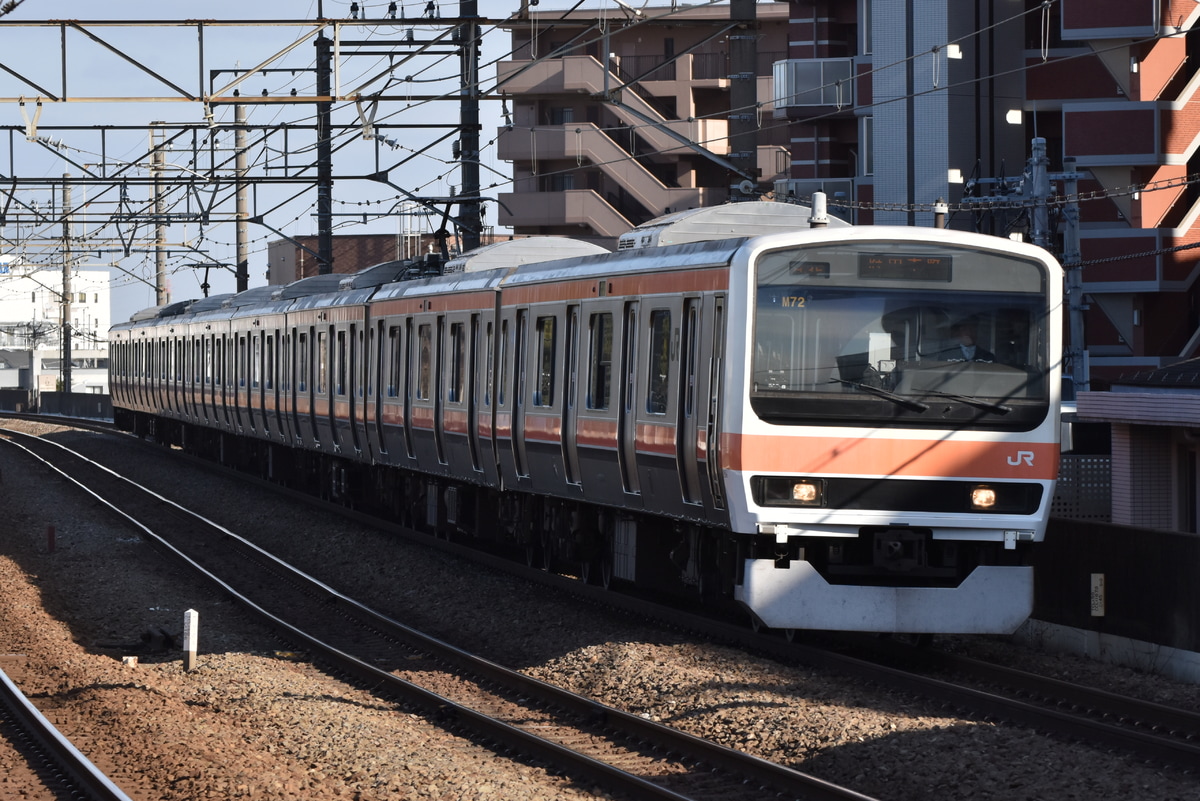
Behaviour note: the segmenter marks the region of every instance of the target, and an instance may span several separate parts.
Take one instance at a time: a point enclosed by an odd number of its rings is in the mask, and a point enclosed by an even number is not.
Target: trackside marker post
[[[191,671],[195,666],[198,642],[198,624],[199,615],[197,611],[189,609],[185,613],[183,638],[184,642],[184,671]]]

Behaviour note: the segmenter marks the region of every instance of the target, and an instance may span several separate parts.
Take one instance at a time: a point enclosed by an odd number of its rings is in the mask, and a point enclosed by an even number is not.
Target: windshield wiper
[[[1012,407],[981,400],[973,397],[953,393],[949,393],[933,389],[924,389],[922,392],[957,401],[1000,415],[1004,415],[1012,411]]]
[[[830,377],[829,381],[849,385],[867,391],[912,411],[924,412],[930,409],[928,405],[878,387],[871,386],[865,383]]]

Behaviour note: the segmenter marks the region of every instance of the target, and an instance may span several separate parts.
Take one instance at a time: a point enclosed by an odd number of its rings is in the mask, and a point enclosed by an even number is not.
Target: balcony
[[[775,62],[773,67],[775,103],[777,109],[786,110],[789,117],[802,117],[808,114],[827,114],[833,110],[847,109],[848,114],[852,113],[855,100],[854,61],[848,58],[830,59],[797,59]]]
[[[595,236],[614,240],[634,226],[596,192],[589,190],[569,190],[560,192],[534,192],[502,193],[499,197],[498,224],[516,229],[577,228],[581,234],[588,232]]]

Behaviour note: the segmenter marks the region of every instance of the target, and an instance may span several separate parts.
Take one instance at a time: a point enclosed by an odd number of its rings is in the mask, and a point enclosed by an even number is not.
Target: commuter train
[[[114,419],[125,429],[357,507],[370,508],[432,535],[473,541],[594,582],[634,584],[705,602],[741,604],[756,627],[896,633],[1008,633],[1033,610],[1032,548],[1043,539],[1057,474],[1063,278],[1059,264],[1044,250],[1005,239],[938,229],[841,225],[671,244],[656,235],[611,253],[566,240],[540,240],[533,256],[495,247],[461,271],[404,262],[149,309],[110,330]]]

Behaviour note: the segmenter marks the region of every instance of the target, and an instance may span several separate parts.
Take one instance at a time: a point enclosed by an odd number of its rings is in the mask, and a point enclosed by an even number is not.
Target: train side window
[[[535,406],[549,407],[554,405],[555,360],[556,354],[556,317],[549,316],[537,318],[536,328],[539,351],[539,373],[533,400]]]
[[[450,329],[450,347],[452,351],[447,401],[454,403],[460,403],[464,400],[465,394],[464,381],[467,343],[465,333],[465,326],[461,323],[452,323]]]
[[[418,367],[419,368],[416,397],[420,400],[429,400],[431,396],[432,370],[432,327],[429,323],[418,326],[418,340],[419,344]]]
[[[509,328],[508,320],[503,320],[501,324],[500,353],[500,375],[499,388],[497,402],[501,407],[505,404],[505,396],[506,382],[509,371],[508,368],[508,360],[509,344],[508,340]]]
[[[316,393],[324,395],[327,391],[327,383],[329,372],[329,340],[327,331],[322,330],[317,333],[315,366],[317,371],[315,386]]]
[[[263,376],[266,390],[273,390],[275,382],[275,373],[277,368],[275,356],[275,334],[271,333],[265,337],[265,367]]]
[[[346,333],[343,329],[336,332],[336,352],[334,355],[335,360],[336,390],[335,394],[339,396],[346,396],[347,368],[347,346]]]
[[[310,365],[309,338],[309,332],[300,332],[297,338],[297,362],[298,366],[296,380],[299,393],[307,392],[311,369]]]
[[[487,322],[485,329],[485,345],[486,373],[484,385],[484,391],[483,404],[486,408],[491,406],[494,383],[494,361],[493,322]]]
[[[650,340],[649,344],[646,412],[653,414],[665,414],[668,406],[668,390],[670,331],[670,312],[666,310],[653,310],[650,316]]]
[[[588,409],[597,410],[606,410],[610,407],[611,393],[613,333],[612,313],[599,313],[591,315],[589,323],[589,374],[586,404]]]
[[[256,389],[260,387],[262,382],[262,339],[260,335],[254,335],[251,339],[251,361],[250,366],[251,374],[250,379],[251,383],[251,387]]]
[[[399,326],[389,326],[388,331],[388,355],[387,360],[388,370],[386,392],[388,397],[397,397],[399,389],[399,379],[403,353],[401,347],[401,335]]]

